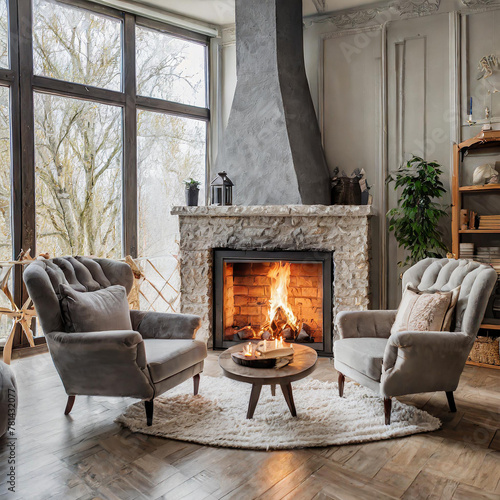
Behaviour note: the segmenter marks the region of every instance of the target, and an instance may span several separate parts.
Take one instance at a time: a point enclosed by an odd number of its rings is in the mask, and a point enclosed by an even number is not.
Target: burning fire
[[[271,280],[272,284],[271,288],[268,315],[266,321],[262,326],[258,336],[262,336],[267,331],[272,339],[280,338],[283,331],[288,328],[291,329],[295,337],[300,330],[301,326],[288,302],[288,287],[290,282],[291,266],[291,262],[275,262],[268,275]]]

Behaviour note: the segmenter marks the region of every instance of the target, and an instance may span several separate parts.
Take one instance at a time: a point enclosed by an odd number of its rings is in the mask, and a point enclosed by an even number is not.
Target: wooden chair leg
[[[73,407],[75,400],[75,396],[68,396],[67,404],[64,413],[66,415],[68,415],[71,411]]]
[[[146,412],[147,426],[151,426],[153,421],[154,401],[155,400],[151,400],[149,401],[144,401],[145,409]]]
[[[392,399],[390,398],[384,398],[384,405],[385,421],[385,425],[390,425],[391,418],[392,404]]]
[[[195,396],[198,395],[200,380],[200,374],[196,374],[193,378],[194,390],[194,394]]]
[[[446,392],[446,394],[450,411],[451,412],[455,412],[457,411],[455,402],[454,397],[454,395],[452,391],[448,391],[450,392]]]
[[[345,376],[340,371],[338,374],[338,384],[339,396],[343,398],[345,380]]]

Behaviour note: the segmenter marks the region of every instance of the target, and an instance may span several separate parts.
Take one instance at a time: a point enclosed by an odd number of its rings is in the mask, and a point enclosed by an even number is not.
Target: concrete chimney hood
[[[228,123],[216,163],[215,173],[224,170],[235,184],[233,199],[236,205],[249,205],[330,204],[330,178],[321,143],[319,128],[310,93],[305,71],[303,47],[302,0],[236,0],[237,85]]]

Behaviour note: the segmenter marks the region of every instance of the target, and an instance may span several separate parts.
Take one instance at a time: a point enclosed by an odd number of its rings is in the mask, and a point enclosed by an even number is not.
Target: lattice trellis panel
[[[177,256],[171,255],[152,258],[141,258],[133,259],[128,255],[125,260],[133,270],[135,279],[133,288],[129,296],[129,304],[131,308],[146,311],[167,312],[176,313],[180,311],[180,264]]]

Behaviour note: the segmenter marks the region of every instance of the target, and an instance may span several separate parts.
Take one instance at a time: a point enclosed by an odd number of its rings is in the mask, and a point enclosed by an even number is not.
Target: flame
[[[276,262],[268,273],[268,277],[271,278],[272,285],[271,286],[268,315],[265,324],[261,327],[260,335],[268,328],[272,329],[272,325],[277,316],[281,312],[284,316],[285,324],[280,327],[278,331],[272,331],[273,337],[278,337],[283,329],[288,326],[294,329],[299,329],[300,324],[288,302],[288,287],[290,282],[291,266],[291,262]]]

